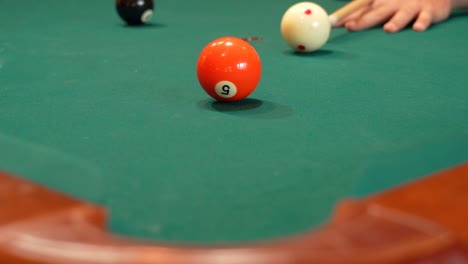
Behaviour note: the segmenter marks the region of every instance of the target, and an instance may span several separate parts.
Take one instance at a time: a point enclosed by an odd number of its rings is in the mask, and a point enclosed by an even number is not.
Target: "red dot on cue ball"
[[[208,44],[202,51],[199,56],[197,64],[197,76],[200,84],[207,94],[217,100],[222,101],[230,102],[242,100],[248,96],[256,89],[261,77],[261,61],[255,49],[247,42],[239,38],[231,37],[224,37],[215,40]]]

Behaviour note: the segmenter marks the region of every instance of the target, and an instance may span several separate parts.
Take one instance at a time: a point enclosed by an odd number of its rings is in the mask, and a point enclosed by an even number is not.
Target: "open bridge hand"
[[[468,0],[376,0],[369,4],[359,9],[334,27],[344,26],[351,31],[358,31],[368,29],[383,24],[383,28],[386,32],[393,33],[399,31],[408,25],[413,21],[412,28],[416,31],[425,31],[431,24],[440,23],[448,18],[452,10],[457,8],[468,7]]]

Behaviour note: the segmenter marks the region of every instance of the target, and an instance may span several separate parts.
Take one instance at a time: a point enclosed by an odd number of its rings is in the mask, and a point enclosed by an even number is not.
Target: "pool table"
[[[468,263],[468,204],[468,16],[466,10],[455,10],[449,19],[422,33],[408,29],[389,35],[379,28],[349,33],[343,28],[333,28],[329,40],[319,51],[307,54],[294,53],[283,40],[279,28],[282,15],[296,0],[243,0],[155,1],[155,13],[149,24],[129,27],[118,17],[113,1],[71,0],[16,1],[6,0],[0,3],[0,202],[0,263],[87,263],[240,264],[383,263],[419,263],[428,259],[440,264],[450,259]],[[259,54],[262,64],[261,82],[249,97],[239,102],[225,103],[213,100],[200,87],[196,73],[196,63],[201,50],[213,40],[225,36],[262,38],[250,43]],[[318,4],[331,13],[348,2],[339,0],[318,0]]]

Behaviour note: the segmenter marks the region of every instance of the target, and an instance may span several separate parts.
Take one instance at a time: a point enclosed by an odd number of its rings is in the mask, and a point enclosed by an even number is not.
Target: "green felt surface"
[[[351,34],[342,29],[333,29],[329,42],[317,53],[302,56],[292,53],[282,39],[278,28],[282,14],[295,1],[243,0],[156,1],[156,13],[150,25],[136,28],[125,26],[117,16],[112,1],[72,0],[15,1],[3,0],[0,7],[0,168],[23,176],[78,197],[106,205],[111,212],[110,225],[114,232],[148,238],[181,241],[228,241],[267,238],[298,232],[314,227],[327,219],[337,201],[345,197],[359,196],[380,191],[461,162],[468,159],[468,34],[468,17],[462,13],[424,33],[416,33],[409,29],[392,35],[377,29]],[[262,59],[263,71],[262,80],[250,100],[233,105],[219,104],[210,99],[199,86],[195,70],[198,55],[206,44],[222,36],[261,36],[265,40],[252,43]],[[347,2],[322,0],[316,2],[330,12]]]

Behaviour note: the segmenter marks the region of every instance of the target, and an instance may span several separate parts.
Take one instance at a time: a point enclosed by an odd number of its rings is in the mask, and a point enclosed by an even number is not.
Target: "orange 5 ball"
[[[220,101],[232,102],[242,100],[251,94],[255,89],[260,81],[261,73],[261,64],[260,59],[255,49],[248,43],[240,38],[230,37],[223,37],[215,40],[208,44],[202,51],[199,57],[197,65],[197,74],[201,87],[212,97]]]

